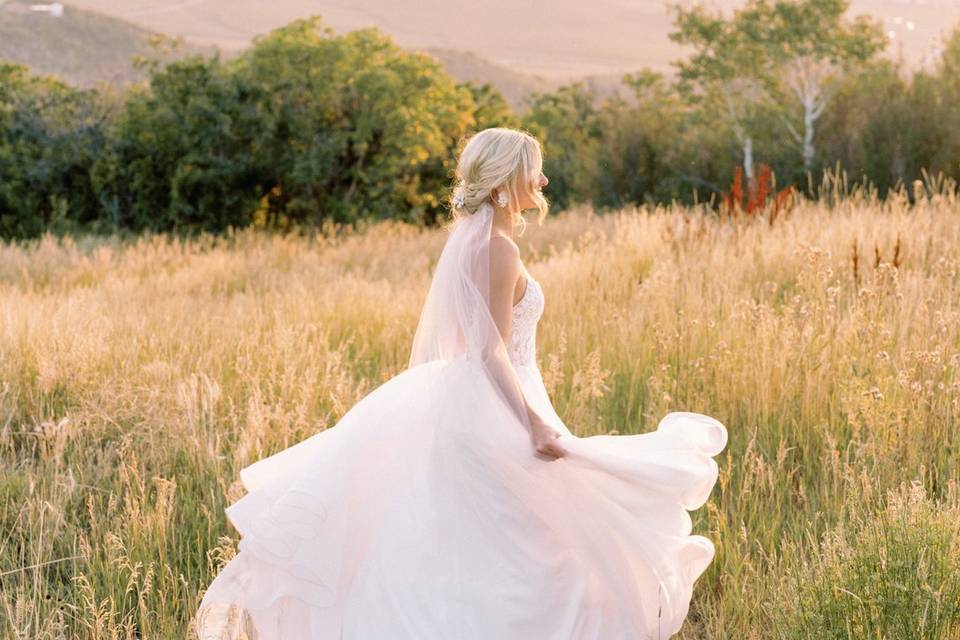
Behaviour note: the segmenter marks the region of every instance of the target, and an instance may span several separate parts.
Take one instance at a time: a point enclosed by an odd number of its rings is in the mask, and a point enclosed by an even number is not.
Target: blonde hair
[[[501,190],[507,193],[510,211],[514,209],[522,191],[530,196],[538,212],[538,223],[542,222],[549,210],[549,205],[539,188],[539,177],[542,170],[542,147],[537,139],[525,131],[511,128],[496,127],[483,130],[467,139],[460,153],[455,174],[457,181],[450,199],[454,219],[467,214],[473,214],[485,201],[496,202],[495,192]],[[514,217],[513,224],[519,224],[521,235],[526,222],[518,212]]]

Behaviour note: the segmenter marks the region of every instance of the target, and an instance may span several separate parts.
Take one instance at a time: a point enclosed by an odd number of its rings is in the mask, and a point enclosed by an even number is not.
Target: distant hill
[[[488,82],[499,89],[511,106],[516,110],[520,110],[524,104],[524,98],[532,92],[544,92],[553,90],[559,83],[535,75],[522,73],[504,66],[493,63],[474,53],[442,48],[428,48],[423,51],[433,56],[439,61],[450,76],[459,82],[472,81],[479,85]]]
[[[133,67],[132,60],[137,55],[156,57],[159,53],[150,46],[151,39],[158,37],[156,33],[121,19],[67,5],[61,17],[31,11],[29,2],[18,0],[0,1],[0,59],[24,63],[39,73],[56,75],[77,86],[91,86],[101,82],[122,86],[142,80],[143,73]],[[523,72],[489,61],[474,53],[445,48],[428,48],[423,51],[435,57],[457,82],[472,81],[480,85],[487,82],[499,89],[513,108],[520,113],[525,109],[527,96],[533,92],[548,92],[560,86],[564,79],[555,77],[548,78]],[[619,81],[619,74],[582,79],[601,94],[607,94]],[[181,42],[169,59],[197,52],[211,55],[218,48]],[[226,59],[240,52],[231,50],[221,54]]]
[[[163,33],[182,36],[189,41],[217,46],[226,51],[246,48],[254,37],[301,17],[320,15],[325,23],[340,33],[374,25],[405,48],[419,50],[440,49],[472,52],[484,59],[520,72],[558,80],[631,71],[646,65],[665,71],[669,57],[682,53],[665,35],[670,27],[663,0],[532,0],[437,1],[407,0],[139,0],[71,0],[75,4],[121,18]]]
[[[527,108],[527,96],[534,92],[540,93],[553,91],[566,82],[572,81],[573,78],[542,77],[538,75],[523,73],[509,67],[491,62],[474,53],[447,49],[429,48],[423,51],[434,56],[451,76],[459,82],[472,81],[478,84],[488,82],[499,89],[513,109],[519,113]],[[621,74],[610,74],[602,76],[590,76],[576,79],[601,96],[610,94],[620,83]]]
[[[686,56],[686,51],[667,38],[673,27],[663,0],[469,0],[70,0],[77,5],[107,13],[163,33],[179,35],[192,42],[217,46],[224,50],[239,50],[248,46],[253,37],[301,17],[320,14],[324,22],[339,32],[375,25],[402,46],[416,50],[441,49],[472,52],[486,60],[519,72],[555,79],[618,74],[646,67],[665,73],[671,69],[670,61]],[[890,41],[887,54],[894,57],[901,53],[911,67],[937,54],[937,39],[960,21],[960,0],[851,0],[851,15],[870,13],[881,21]],[[729,13],[745,0],[672,0],[686,5],[702,1]]]
[[[141,79],[142,73],[133,67],[132,60],[135,55],[156,57],[160,54],[151,48],[150,41],[156,34],[128,22],[98,13],[67,6],[61,17],[31,11],[29,2],[13,0],[0,3],[0,60],[25,63],[38,73],[56,75],[74,85],[86,87],[103,81],[116,85],[127,85]],[[196,52],[211,53],[214,49],[183,42],[170,57],[176,57]]]

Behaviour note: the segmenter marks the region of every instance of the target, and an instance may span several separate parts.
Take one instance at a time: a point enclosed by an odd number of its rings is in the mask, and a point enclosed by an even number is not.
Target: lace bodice
[[[512,308],[512,324],[510,342],[507,346],[510,359],[514,366],[527,366],[536,364],[536,332],[537,324],[544,310],[544,298],[542,289],[537,281],[528,277],[527,285],[522,298]]]

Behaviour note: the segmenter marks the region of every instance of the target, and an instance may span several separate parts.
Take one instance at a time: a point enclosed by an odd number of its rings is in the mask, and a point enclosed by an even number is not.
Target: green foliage
[[[115,119],[109,133],[109,144],[94,166],[93,176],[107,220],[114,226],[139,231],[221,231],[230,226],[246,226],[259,200],[261,178],[267,158],[257,154],[253,144],[262,125],[256,109],[257,90],[226,69],[217,56],[209,59],[194,56],[173,63],[153,73],[149,91],[132,91],[121,114]]]
[[[598,155],[595,204],[605,207],[618,208],[631,204],[653,203],[682,197],[690,186],[681,173],[687,158],[689,149],[682,137],[688,129],[688,114],[678,95],[664,80],[662,75],[650,71],[624,75],[623,82],[631,92],[630,100],[623,99],[618,95],[609,101],[599,113],[600,129],[603,133],[602,153]]]
[[[576,202],[588,202],[594,199],[598,156],[602,134],[594,96],[581,82],[559,88],[555,93],[536,94],[530,99],[531,106],[523,121],[524,126],[541,140],[544,150],[544,172],[550,179],[549,198],[553,207],[562,209]]]
[[[504,96],[494,87],[488,83],[479,85],[469,81],[461,85],[470,91],[473,102],[473,130],[478,131],[492,127],[516,127],[520,125],[520,121],[513,112]]]
[[[960,29],[948,40],[941,66],[907,79],[899,65],[876,58],[883,41],[876,24],[862,17],[847,19],[848,0],[752,0],[729,17],[700,5],[674,6],[676,31],[669,37],[694,51],[677,65],[675,82],[646,69],[624,75],[620,91],[603,99],[580,82],[528,97],[529,109],[519,117],[493,86],[454,82],[431,56],[405,51],[374,28],[336,35],[316,17],[297,21],[257,39],[251,48],[230,61],[196,55],[171,61],[171,50],[135,63],[149,81],[116,97],[107,87],[82,91],[15,65],[0,65],[0,238],[32,238],[49,231],[216,232],[249,225],[274,229],[313,228],[328,223],[393,218],[433,225],[443,218],[458,149],[471,132],[494,126],[523,127],[538,136],[544,145],[547,196],[556,211],[580,203],[609,207],[707,199],[726,192],[738,164],[745,168],[749,187],[753,167],[761,162],[773,168],[779,188],[792,183],[815,197],[824,171],[837,169],[879,188],[880,196],[929,174],[960,179]]]
[[[917,159],[933,173],[941,171],[953,177],[960,177],[960,25],[956,25],[948,38],[939,68],[932,75],[920,74],[914,81],[911,120],[919,120],[924,126],[936,129],[928,132],[923,145],[917,152]],[[916,118],[917,113],[926,114],[923,118]]]
[[[749,178],[752,174],[754,144],[763,129],[769,129],[773,121],[780,130],[780,142],[795,146],[801,158],[804,172],[816,169],[816,127],[844,76],[873,59],[886,43],[879,24],[862,16],[849,23],[845,18],[850,0],[749,0],[729,17],[698,4],[688,8],[681,5],[671,6],[677,30],[669,36],[674,41],[695,48],[691,58],[677,62],[682,89],[689,94],[697,93],[706,102],[722,103],[726,108],[724,114],[743,149],[743,164]]]
[[[587,202],[599,207],[614,208],[671,201],[692,201],[695,192],[719,193],[721,184],[728,181],[737,162],[735,150],[730,148],[729,128],[711,121],[703,104],[693,105],[677,85],[667,83],[660,73],[641,71],[623,76],[622,83],[627,95],[616,94],[601,102],[580,83],[565,86],[553,93],[535,96],[522,124],[541,138],[545,148],[545,172],[550,180],[548,194],[555,208],[563,209],[579,202]]]
[[[919,72],[911,79],[905,79],[896,65],[888,61],[877,61],[856,75],[846,78],[837,91],[832,108],[825,113],[821,129],[823,156],[837,162],[855,179],[866,178],[883,193],[922,178],[924,173],[960,179],[960,101],[952,96],[950,67],[947,63],[934,72]],[[953,37],[953,41],[960,44],[960,30]]]
[[[452,171],[452,148],[473,123],[470,91],[456,86],[431,57],[404,51],[375,29],[365,29],[338,36],[320,26],[319,17],[295,22],[261,39],[237,62],[237,73],[262,93],[256,109],[262,118],[262,129],[253,151],[270,160],[273,168],[264,185],[267,216],[282,223],[318,223],[325,219],[349,223],[365,216],[410,218],[437,217],[443,202],[441,193]]]
[[[821,542],[808,550],[793,542],[784,544],[785,559],[778,568],[780,582],[767,605],[779,639],[786,640],[884,640],[898,638],[915,638],[919,640],[953,640],[960,632],[960,505],[955,491],[944,505],[927,498],[920,482],[892,491],[886,509],[870,516],[855,508],[849,518],[826,534]]]
[[[23,65],[0,64],[0,196],[0,238],[34,237],[45,230],[70,231],[77,224],[91,221],[96,199],[89,177],[89,169],[103,145],[102,114],[93,92],[74,89],[51,77],[31,76]]]

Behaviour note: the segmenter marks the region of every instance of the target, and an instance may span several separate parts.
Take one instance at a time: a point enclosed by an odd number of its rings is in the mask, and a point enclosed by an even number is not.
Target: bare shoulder
[[[498,234],[492,234],[490,241],[490,251],[491,259],[508,263],[518,261],[520,253],[518,245],[510,238],[506,236]]]
[[[513,286],[520,272],[520,254],[518,246],[510,237],[495,234],[491,237],[489,246],[490,256],[490,265],[492,280]]]

